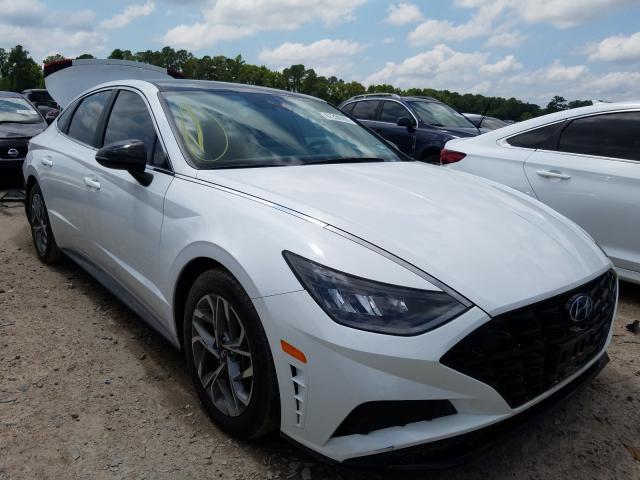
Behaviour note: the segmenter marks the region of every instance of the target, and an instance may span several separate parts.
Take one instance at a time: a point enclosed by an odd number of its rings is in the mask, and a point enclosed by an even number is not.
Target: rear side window
[[[356,103],[350,103],[342,108],[343,111],[349,114],[351,114],[354,108],[355,104]]]
[[[376,120],[376,115],[377,109],[381,101],[374,101],[370,100],[368,101],[361,101],[356,103],[352,113],[356,118],[363,120]]]
[[[511,137],[507,140],[508,144],[515,147],[535,149],[543,148],[557,129],[560,124],[553,124],[545,126]]]
[[[96,129],[103,111],[111,95],[111,91],[102,91],[86,97],[81,102],[73,114],[68,131],[69,136],[83,143],[94,146],[94,141]]]
[[[581,118],[574,120],[565,128],[561,134],[558,146],[558,151],[573,153],[640,161],[640,112],[623,112],[619,113],[605,114]]]
[[[388,101],[384,101],[382,109],[380,116],[380,121],[385,122],[392,123],[396,124],[399,119],[404,117],[411,118],[411,116],[406,108],[402,105],[396,102]]]
[[[58,129],[64,133],[68,133],[69,124],[72,117],[72,114],[75,108],[76,104],[70,105],[61,112],[57,120]]]

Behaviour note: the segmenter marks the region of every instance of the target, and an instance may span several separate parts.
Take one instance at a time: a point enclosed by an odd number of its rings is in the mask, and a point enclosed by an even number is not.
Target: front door
[[[138,92],[123,89],[119,91],[105,125],[103,145],[127,139],[141,140],[146,144],[148,161],[147,172],[154,176],[148,187],[143,185],[126,171],[110,169],[93,162],[88,169],[87,178],[92,182],[89,221],[92,241],[93,260],[153,312],[161,312],[165,301],[160,291],[158,278],[159,244],[162,225],[165,193],[173,179],[161,142],[158,136],[145,99]]]

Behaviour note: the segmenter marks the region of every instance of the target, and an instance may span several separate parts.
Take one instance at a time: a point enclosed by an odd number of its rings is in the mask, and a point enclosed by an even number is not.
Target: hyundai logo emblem
[[[7,152],[8,155],[12,157],[16,157],[19,155],[19,151],[18,150],[14,148],[10,148]]]
[[[583,294],[577,294],[571,297],[567,303],[566,308],[572,321],[578,323],[585,321],[590,317],[593,309],[593,300],[589,295]]]

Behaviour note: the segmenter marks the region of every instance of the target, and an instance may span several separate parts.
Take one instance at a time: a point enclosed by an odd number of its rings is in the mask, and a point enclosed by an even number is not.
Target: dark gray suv
[[[431,97],[404,97],[394,94],[377,93],[355,96],[342,103],[339,108],[357,119],[369,128],[397,146],[403,153],[417,160],[436,164],[440,164],[440,152],[446,142],[454,138],[477,136],[481,131],[464,116],[445,104]]]

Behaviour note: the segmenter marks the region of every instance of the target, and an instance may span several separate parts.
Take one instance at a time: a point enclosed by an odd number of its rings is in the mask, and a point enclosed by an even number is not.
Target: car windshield
[[[7,98],[0,98],[0,123],[39,123],[43,121],[39,113],[23,98],[5,97]]]
[[[441,127],[448,127],[475,128],[475,126],[462,115],[443,103],[424,101],[410,101],[408,102],[418,117],[426,124]]]
[[[199,169],[258,167],[334,163],[393,161],[403,160],[397,152],[364,128],[357,124],[337,109],[322,101],[281,93],[217,91],[203,90],[183,90],[162,93],[173,121],[173,127],[184,148]]]

